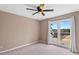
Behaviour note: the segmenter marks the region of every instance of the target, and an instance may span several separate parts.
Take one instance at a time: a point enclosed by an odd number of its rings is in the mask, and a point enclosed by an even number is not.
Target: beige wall
[[[3,47],[3,51],[4,50],[15,47],[29,43],[34,42],[39,40],[39,32],[40,30],[39,27],[40,29],[39,25],[40,25],[38,21],[30,19],[31,18],[27,18],[25,17],[19,16],[12,14],[0,11],[0,47]]]
[[[77,12],[79,11],[75,12],[63,15],[56,17],[52,18],[48,19],[46,19],[40,22],[41,24],[41,35],[40,33],[41,37],[41,42],[46,42],[47,44],[48,36],[48,21],[50,21],[50,19],[52,19],[52,21],[56,20],[60,20],[66,18],[73,16],[75,16],[75,20],[76,24],[75,23],[76,31],[76,36],[77,46],[78,52],[79,50],[79,12]]]
[[[0,47],[3,47],[3,51],[4,50],[15,47],[29,43],[40,40],[42,42],[43,42],[47,43],[48,33],[48,21],[50,21],[50,19],[54,19],[52,21],[55,19],[56,20],[58,20],[66,18],[73,16],[75,16],[76,25],[75,23],[76,27],[76,34],[77,46],[78,52],[79,50],[79,45],[78,47],[79,41],[79,31],[78,33],[79,29],[79,12],[75,12],[68,14],[63,15],[56,17],[48,19],[46,19],[42,21],[38,22],[40,21],[32,20],[32,19],[20,16],[19,16],[12,14],[1,11],[0,12]]]

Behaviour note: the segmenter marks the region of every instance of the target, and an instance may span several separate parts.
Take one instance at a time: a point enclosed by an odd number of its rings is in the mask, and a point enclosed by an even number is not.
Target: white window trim
[[[71,26],[72,24],[71,29],[71,33],[70,31],[71,37],[71,45],[70,50],[73,52],[77,52],[76,43],[75,30],[75,21],[74,16],[68,18],[67,19],[71,18]],[[50,24],[52,21],[53,20],[49,21],[48,22],[48,44],[50,44],[50,27],[49,29],[50,25]],[[53,22],[59,21],[59,22],[64,20],[62,19],[60,20],[53,21]],[[54,20],[55,20],[55,19],[54,18]],[[59,42],[59,44],[60,44],[60,43]],[[73,43],[73,44],[72,45],[72,43]]]

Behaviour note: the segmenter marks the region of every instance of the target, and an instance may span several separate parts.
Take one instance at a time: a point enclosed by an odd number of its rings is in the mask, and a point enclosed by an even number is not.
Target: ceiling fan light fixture
[[[49,12],[54,10],[52,9],[44,9],[43,11],[44,5],[45,4],[40,4],[40,5],[36,7],[36,9],[27,8],[27,10],[30,10],[37,11],[33,14],[32,15],[38,14],[37,13],[42,15],[45,16],[44,12]]]
[[[42,14],[42,12],[37,12],[40,14]]]

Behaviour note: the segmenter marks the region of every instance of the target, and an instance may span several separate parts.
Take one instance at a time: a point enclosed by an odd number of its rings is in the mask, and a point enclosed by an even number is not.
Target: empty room
[[[0,55],[78,55],[79,53],[79,31],[78,33],[79,29],[79,4],[0,4]]]

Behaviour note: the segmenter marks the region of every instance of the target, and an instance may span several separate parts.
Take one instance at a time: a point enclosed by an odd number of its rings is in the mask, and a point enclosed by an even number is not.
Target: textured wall
[[[52,21],[64,19],[72,16],[75,16],[75,22],[76,32],[75,30],[76,36],[76,38],[77,48],[79,52],[79,11],[78,11],[76,12],[75,12],[63,15],[56,17],[48,19],[46,19],[40,22],[41,24],[41,35],[40,33],[41,37],[41,42],[46,42],[47,44],[48,36],[48,21],[52,20]]]
[[[30,19],[31,18],[27,18],[25,17],[19,16],[12,14],[6,12],[0,11],[0,47],[3,47],[2,51],[3,50],[4,50],[15,47],[29,43],[34,42],[39,40],[39,27],[40,29],[39,25],[40,25],[38,21]]]

